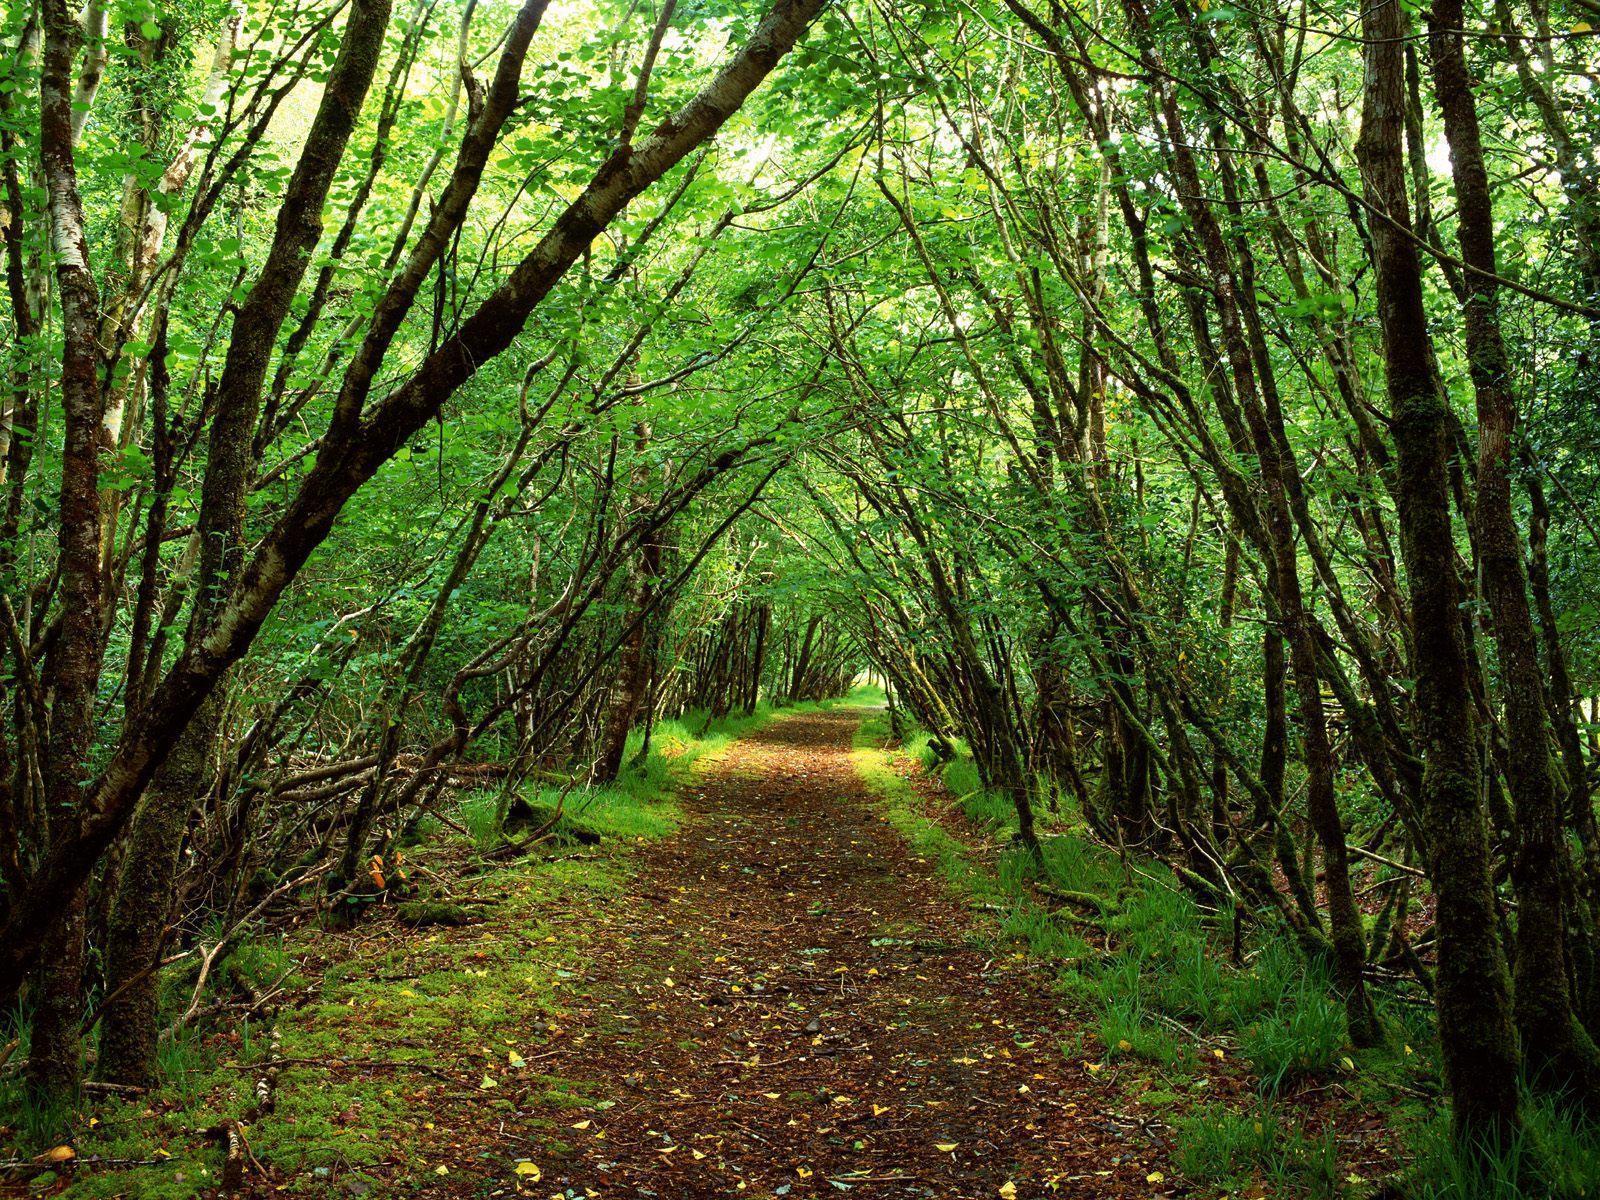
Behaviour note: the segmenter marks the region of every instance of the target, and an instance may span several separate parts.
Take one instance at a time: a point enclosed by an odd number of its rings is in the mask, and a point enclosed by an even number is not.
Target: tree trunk
[[[1405,97],[1403,50],[1407,30],[1401,6],[1375,3],[1362,10],[1366,44],[1363,118],[1357,148],[1366,196],[1376,213],[1370,223],[1389,401],[1392,410],[1403,555],[1409,575],[1419,739],[1425,758],[1422,792],[1437,905],[1438,960],[1436,999],[1445,1076],[1453,1101],[1453,1123],[1458,1144],[1471,1151],[1490,1141],[1503,1145],[1518,1131],[1518,1052],[1512,1018],[1510,987],[1498,930],[1467,652],[1458,617],[1463,599],[1454,561],[1448,452],[1449,413],[1432,375],[1419,259],[1411,237],[1402,143]]]
[[[1499,319],[1492,203],[1480,136],[1478,115],[1464,50],[1462,0],[1434,0],[1429,23],[1434,79],[1450,149],[1458,209],[1458,235],[1465,264],[1463,315],[1470,372],[1475,391],[1478,422],[1477,494],[1474,515],[1478,564],[1499,656],[1507,743],[1506,783],[1513,802],[1517,840],[1511,875],[1517,900],[1514,1013],[1527,1070],[1559,1091],[1600,1097],[1600,1053],[1574,1013],[1570,989],[1563,890],[1571,869],[1552,767],[1550,730],[1544,703],[1545,682],[1528,595],[1523,543],[1511,507],[1512,459],[1518,413]]]
[[[98,291],[90,269],[73,149],[70,77],[81,31],[63,0],[50,0],[42,6],[45,37],[40,80],[40,154],[47,191],[61,312],[62,359],[59,386],[64,418],[59,515],[60,625],[46,664],[46,690],[53,694],[43,764],[45,816],[52,851],[76,835],[87,763],[94,741],[94,703],[104,655],[104,584],[99,562],[102,516],[98,489],[101,421]],[[35,1003],[34,1048],[30,1053],[29,1080],[36,1093],[57,1098],[76,1090],[79,1072],[87,876],[61,891],[48,928]]]
[[[205,789],[210,746],[220,713],[217,695],[210,697],[154,780],[133,821],[127,855],[107,927],[106,999],[102,1013],[97,1077],[108,1082],[146,1088],[156,1082],[156,1052],[159,1033],[160,964],[181,848],[194,807]]]
[[[653,609],[661,571],[662,549],[659,532],[647,533],[645,544],[640,548],[629,586],[632,602],[627,617],[631,626],[617,656],[616,676],[606,714],[592,780],[601,784],[613,782],[621,772],[627,740],[646,694],[649,680],[649,664],[646,652],[648,636],[648,615]]]

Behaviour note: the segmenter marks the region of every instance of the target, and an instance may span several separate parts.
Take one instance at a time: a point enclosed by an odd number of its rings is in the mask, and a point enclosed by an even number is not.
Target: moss
[[[450,902],[418,899],[404,902],[396,907],[396,917],[402,923],[415,928],[434,926],[462,926],[474,923],[476,919],[472,911],[461,905]]]

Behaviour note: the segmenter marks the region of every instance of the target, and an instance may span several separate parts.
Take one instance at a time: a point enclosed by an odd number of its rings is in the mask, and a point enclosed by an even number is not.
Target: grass
[[[301,989],[305,1001],[281,1014],[272,1028],[246,1021],[220,1030],[189,1030],[161,1045],[161,1086],[152,1097],[86,1101],[73,1111],[44,1112],[26,1102],[17,1074],[0,1077],[0,1154],[27,1158],[58,1144],[72,1145],[78,1160],[119,1161],[118,1169],[79,1169],[61,1194],[76,1198],[135,1196],[152,1200],[184,1200],[214,1191],[222,1165],[221,1151],[202,1131],[251,1112],[258,1064],[272,1057],[313,1061],[284,1069],[277,1084],[275,1112],[248,1130],[252,1154],[284,1177],[289,1194],[329,1195],[334,1176],[351,1195],[377,1185],[376,1168],[424,1193],[435,1179],[428,1148],[448,1143],[450,1131],[431,1128],[429,1094],[445,1086],[426,1070],[430,1063],[468,1060],[473,1076],[500,1080],[533,1055],[528,1031],[557,1024],[585,959],[584,922],[549,918],[553,909],[603,903],[627,880],[629,847],[671,834],[682,818],[673,794],[720,751],[777,714],[765,701],[753,712],[713,720],[700,712],[656,724],[649,756],[610,786],[568,793],[564,809],[603,836],[600,847],[532,856],[510,863],[478,862],[471,890],[489,903],[477,909],[502,936],[467,929],[386,936],[363,925],[347,943],[314,927],[243,943],[216,975],[232,972],[259,988]],[[505,798],[497,788],[462,794],[451,816],[469,838],[437,821],[424,823],[421,842],[405,853],[417,876],[473,865],[479,851],[497,844]],[[553,1103],[585,1103],[570,1081],[548,1078],[538,1084]],[[170,972],[168,1008],[186,1005],[192,983]],[[870,705],[882,698],[863,691],[844,702]],[[485,1087],[482,1105],[492,1114],[498,1089]],[[330,1065],[383,1059],[382,1069]],[[557,794],[546,789],[527,798],[553,805]],[[34,1185],[47,1189],[64,1181],[45,1174]],[[641,742],[636,732],[627,750],[631,761]]]
[[[1321,1198],[1341,1195],[1337,1148],[1332,1132],[1308,1133],[1291,1121],[1284,1121],[1270,1105],[1265,1103],[1243,1113],[1221,1105],[1208,1105],[1178,1119],[1174,1124],[1176,1139],[1174,1165],[1187,1176],[1225,1190],[1242,1190],[1263,1184],[1272,1196]]]
[[[1524,1094],[1522,1108],[1523,1130],[1507,1143],[1489,1146],[1477,1157],[1462,1156],[1451,1139],[1447,1119],[1441,1114],[1420,1126],[1413,1140],[1417,1153],[1407,1177],[1408,1193],[1418,1200],[1520,1200],[1531,1195],[1553,1200],[1580,1200],[1600,1195],[1600,1127],[1570,1106],[1552,1099]]]

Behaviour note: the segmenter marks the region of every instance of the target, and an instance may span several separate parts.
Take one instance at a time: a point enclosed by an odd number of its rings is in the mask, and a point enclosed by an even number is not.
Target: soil
[[[558,1036],[539,1053],[538,1070],[573,1081],[579,1107],[527,1107],[495,1129],[495,1158],[523,1146],[537,1165],[508,1187],[503,1163],[492,1172],[503,1194],[621,1197],[861,1196],[961,1198],[1164,1194],[1166,1169],[1150,1134],[1116,1115],[1116,1087],[1088,1069],[1072,1016],[1053,995],[1048,972],[985,944],[974,915],[889,826],[852,766],[851,740],[862,713],[838,710],[781,718],[729,748],[680,796],[689,819],[676,835],[643,850],[626,890],[595,916],[586,944],[590,969]],[[458,1141],[450,1173],[431,1194],[485,1195],[485,1148],[473,1145],[474,1114],[436,1116]]]

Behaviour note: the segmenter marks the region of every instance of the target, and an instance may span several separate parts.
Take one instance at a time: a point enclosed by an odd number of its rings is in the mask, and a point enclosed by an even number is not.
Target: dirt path
[[[1149,1139],[1112,1118],[1112,1092],[1085,1067],[1076,1032],[1042,975],[1017,958],[994,960],[973,935],[973,920],[877,812],[851,761],[850,745],[861,714],[846,710],[780,719],[731,748],[682,797],[690,818],[682,833],[645,851],[632,885],[601,914],[586,947],[592,964],[559,1038],[540,1057],[539,1069],[577,1082],[589,1102],[577,1109],[537,1112],[503,1127],[517,1144],[541,1145],[539,1183],[523,1178],[524,1191],[541,1196],[669,1197],[862,1195],[904,1197],[1152,1196],[1166,1191]]]

